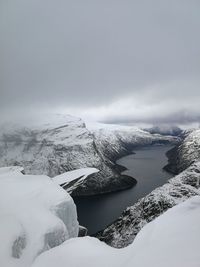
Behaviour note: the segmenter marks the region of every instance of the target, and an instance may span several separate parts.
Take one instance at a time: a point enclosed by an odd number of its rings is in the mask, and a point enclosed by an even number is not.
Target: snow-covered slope
[[[172,136],[162,136],[158,134],[150,134],[149,132],[142,130],[137,127],[131,126],[112,125],[106,124],[97,123],[95,124],[87,124],[87,126],[90,130],[93,133],[96,145],[102,155],[107,156],[105,157],[113,163],[113,159],[117,159],[121,156],[126,154],[133,150],[137,146],[146,145],[150,145],[156,143],[164,144],[171,143],[175,144],[180,141],[180,139]]]
[[[199,161],[200,161],[200,129],[195,129],[197,130],[192,130],[184,132],[183,135],[183,139],[181,143],[180,144],[170,151],[168,153],[169,161],[169,165],[165,168],[175,173],[179,173],[184,170],[194,162]]]
[[[72,199],[63,189],[47,176],[31,175],[22,175],[22,168],[16,166],[14,167],[4,168],[0,169],[0,234],[1,238],[0,249],[0,266],[5,267],[64,267],[68,266],[73,267],[125,267],[131,267],[135,266],[140,267],[152,266],[157,267],[198,267],[200,260],[199,248],[200,244],[200,232],[199,228],[200,220],[200,197],[194,197],[171,209],[144,227],[130,246],[120,250],[110,247],[97,239],[89,237],[84,237],[78,238],[78,224],[76,214],[76,209]],[[189,195],[199,194],[199,165],[197,164],[191,167],[185,172],[185,176],[182,174],[171,180],[169,185],[164,189],[157,189],[160,193],[163,199],[168,198],[171,192],[171,204],[174,200],[178,203],[187,199]],[[153,214],[162,203],[159,202],[157,206],[153,209],[146,207],[149,212]],[[179,191],[171,191],[170,186],[176,186]],[[148,202],[151,203],[151,199],[148,195]],[[156,193],[159,200],[159,192]]]
[[[166,169],[180,174],[169,180],[169,182],[163,186],[154,190],[153,192],[140,200],[135,204],[124,211],[121,217],[105,229],[97,234],[98,238],[115,247],[122,247],[126,246],[132,242],[139,231],[147,222],[151,221],[169,208],[179,203],[192,196],[200,194],[199,182],[200,178],[200,130],[191,130],[183,133],[183,140],[174,148],[168,153],[169,160],[169,164]]]
[[[42,267],[46,266],[51,267],[64,267],[68,266],[73,267],[135,267],[145,267],[149,266],[158,267],[199,267],[200,259],[199,246],[200,248],[200,232],[199,228],[200,222],[200,197],[195,197],[169,210],[163,215],[152,222],[146,225],[138,235],[133,243],[128,247],[120,250],[106,246],[104,243],[90,237],[70,239],[61,245],[42,254],[36,259],[32,267]]]
[[[101,160],[94,148],[92,135],[90,133],[86,128],[84,122],[80,119],[69,116],[62,117],[58,116],[45,118],[44,121],[35,122],[24,126],[23,124],[15,125],[7,125],[0,128],[0,162],[1,166],[11,165],[15,165],[17,164],[24,167],[26,173],[37,174],[45,174],[52,177],[69,170],[100,164]],[[87,154],[87,161],[85,158],[85,154]]]
[[[89,130],[81,119],[67,115],[50,115],[43,117],[36,121],[25,122],[18,124],[13,124],[1,125],[0,130],[0,166],[19,165],[24,167],[25,173],[30,174],[44,174],[53,177],[68,171],[87,167],[96,168],[101,171],[90,175],[84,180],[73,190],[72,195],[88,195],[109,192],[124,189],[133,186],[136,181],[132,178],[124,175],[120,175],[120,171],[116,168],[115,159],[130,152],[134,145],[149,144],[156,142],[176,142],[178,139],[171,137],[164,137],[151,134],[133,127],[114,126],[110,127],[100,124],[100,126]]]
[[[89,176],[95,173],[99,172],[99,170],[95,168],[81,168],[83,169],[72,170],[74,171],[69,171],[65,173],[59,175],[52,178],[54,182],[63,187],[68,193],[72,193],[76,188],[78,188],[81,183]]]
[[[78,224],[75,204],[69,194],[53,181],[50,177],[42,175],[24,175],[21,173],[22,169],[17,167],[12,167],[8,168],[0,168],[0,235],[1,239],[0,246],[0,266],[5,267],[29,267],[34,259],[42,252],[58,245],[70,238],[78,236]]]
[[[189,198],[196,195],[200,195],[200,162],[194,164],[183,172],[177,176],[169,180],[169,182],[153,191],[145,197],[141,199],[135,204],[127,209],[123,212],[121,217],[112,224],[102,231],[97,234],[97,237],[112,246],[119,248],[124,247],[132,243],[134,239],[143,226],[157,217],[161,214],[168,209]]]

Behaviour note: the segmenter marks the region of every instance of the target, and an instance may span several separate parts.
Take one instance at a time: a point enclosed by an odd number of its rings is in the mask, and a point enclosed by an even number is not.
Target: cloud
[[[99,120],[120,122],[139,121],[165,121],[198,120],[200,112],[198,105],[200,80],[200,37],[199,33],[200,21],[199,13],[200,7],[200,2],[195,0],[171,0],[167,1],[153,0],[124,0],[104,0],[100,1],[92,0],[80,1],[54,0],[24,0],[12,1],[2,0],[0,6],[0,35],[2,39],[0,45],[1,62],[0,67],[0,108],[1,114],[10,114],[48,110],[64,110]]]

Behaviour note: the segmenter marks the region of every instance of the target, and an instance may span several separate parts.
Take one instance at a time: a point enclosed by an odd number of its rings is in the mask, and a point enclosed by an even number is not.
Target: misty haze
[[[200,242],[200,89],[200,2],[196,0],[139,0],[84,0],[57,0],[0,0],[0,152],[0,267],[183,267],[200,267]]]

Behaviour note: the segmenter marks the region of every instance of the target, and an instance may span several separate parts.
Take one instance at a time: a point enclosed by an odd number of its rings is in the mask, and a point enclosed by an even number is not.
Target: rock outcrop
[[[182,135],[182,142],[176,146],[171,150],[167,153],[167,155],[169,159],[169,164],[164,168],[167,170],[175,174],[177,174],[184,170],[192,164],[192,163],[200,160],[200,130],[196,128],[196,130],[185,131]]]
[[[200,195],[200,162],[195,163],[180,174],[169,180],[169,182],[153,191],[145,197],[141,199],[135,204],[132,206],[127,208],[118,219],[104,230],[96,234],[96,237],[110,245],[117,248],[121,248],[126,246],[133,242],[134,239],[143,226],[150,222],[167,210],[181,202],[182,202],[191,197],[196,195]]]

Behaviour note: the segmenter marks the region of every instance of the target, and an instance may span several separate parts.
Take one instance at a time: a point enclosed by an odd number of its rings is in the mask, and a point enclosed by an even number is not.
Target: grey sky
[[[200,1],[196,0],[137,0],[70,0],[0,0],[0,51],[1,55],[0,70],[0,110],[8,114],[29,110],[52,110],[71,113],[109,122],[129,122],[133,121],[156,122],[183,122],[199,120],[200,114],[200,15]]]

